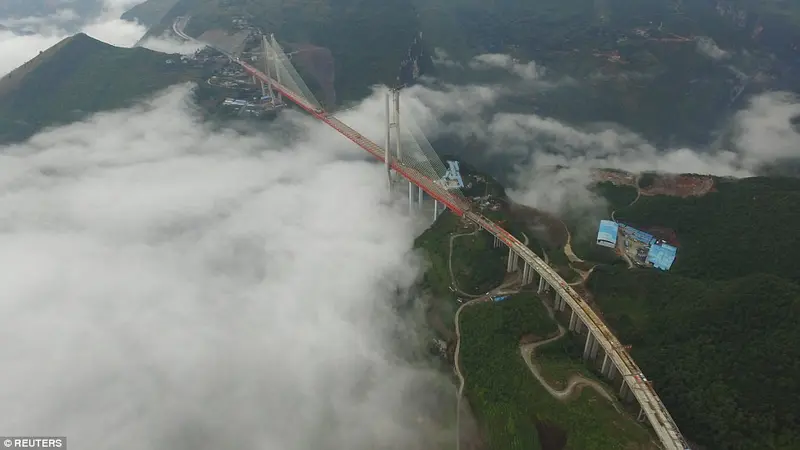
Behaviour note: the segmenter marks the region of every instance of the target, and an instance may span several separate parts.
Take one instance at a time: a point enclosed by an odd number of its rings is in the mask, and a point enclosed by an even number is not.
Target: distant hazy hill
[[[121,16],[123,20],[139,22],[149,28],[159,23],[176,4],[179,0],[147,0],[135,6]]]
[[[125,106],[136,99],[175,83],[193,78],[194,74],[185,70],[181,64],[167,64],[168,55],[141,48],[128,49],[115,47],[96,40],[84,34],[77,34],[60,42],[0,80],[0,142],[5,142],[24,139],[47,126],[70,122],[83,117],[88,113]]]
[[[390,83],[396,79],[401,61],[407,57],[408,50],[420,30],[416,9],[412,0],[304,0],[178,0],[159,22],[152,25],[147,36],[157,36],[169,29],[177,16],[188,15],[192,17],[185,31],[196,37],[209,30],[233,30],[233,18],[246,18],[250,24],[275,35],[283,44],[312,45],[329,49],[334,57],[336,90],[339,98],[346,99],[368,94],[370,86],[379,83]],[[140,6],[157,9],[165,4],[165,0],[151,0]]]

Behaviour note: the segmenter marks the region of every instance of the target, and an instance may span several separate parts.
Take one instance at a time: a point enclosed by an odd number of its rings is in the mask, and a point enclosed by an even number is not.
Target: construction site
[[[602,220],[599,225],[597,237],[597,245],[615,249],[617,253],[627,261],[631,267],[636,266],[650,268],[655,268],[665,271],[670,269],[675,260],[677,252],[677,247],[668,243],[663,239],[657,238],[651,234],[637,229],[628,225],[608,220]]]
[[[597,169],[592,171],[591,178],[595,183],[608,182],[618,186],[632,186],[638,189],[639,194],[647,196],[660,195],[680,197],[684,198],[693,196],[697,197],[702,196],[714,191],[714,178],[707,175],[683,174],[662,174],[650,172],[642,174],[637,174],[615,169]]]
[[[639,190],[642,195],[664,195],[682,197],[702,196],[714,190],[714,179],[710,176],[680,174],[682,175],[674,175],[660,174],[652,177],[652,183],[646,184],[640,180],[639,185]]]

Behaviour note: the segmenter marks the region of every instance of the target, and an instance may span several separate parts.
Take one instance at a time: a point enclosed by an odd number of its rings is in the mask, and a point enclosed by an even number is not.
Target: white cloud
[[[390,307],[396,291],[408,289],[418,276],[416,259],[409,253],[416,229],[400,208],[386,202],[382,165],[362,161],[361,152],[331,130],[290,113],[272,126],[277,130],[290,122],[305,130],[305,139],[287,144],[276,134],[213,132],[190,114],[186,87],[177,87],[143,107],[98,115],[87,121],[42,133],[25,143],[0,149],[0,342],[0,359],[12,362],[0,374],[0,422],[14,434],[48,433],[69,436],[70,445],[89,450],[157,448],[254,447],[273,450],[405,448],[427,448],[441,430],[418,421],[423,410],[452,401],[452,386],[446,381],[446,397],[436,400],[438,377],[423,367],[402,362],[395,350],[413,344],[415,336]]]
[[[60,41],[64,37],[59,35],[46,35],[42,34],[24,35],[19,34],[9,31],[0,30],[0,59],[0,78],[34,57],[40,52],[45,50]]]
[[[540,66],[534,61],[523,63],[509,55],[496,53],[479,54],[468,61],[467,68],[478,71],[497,70],[497,69],[505,71],[527,81],[540,80],[546,75],[546,71],[544,67]],[[435,65],[442,67],[463,69],[464,65],[460,62],[453,60],[445,50],[440,48],[435,48],[432,60]]]
[[[156,37],[149,37],[139,44],[141,46],[159,52],[171,54],[177,53],[182,54],[191,54],[203,48],[205,46],[188,41],[185,41],[169,34],[169,32],[165,32],[162,36]]]
[[[53,14],[42,17],[37,16],[18,18],[9,18],[0,20],[0,25],[7,28],[34,31],[43,26],[47,25],[67,23],[81,19],[72,9],[57,9]]]
[[[447,67],[459,68],[463,68],[463,66],[460,62],[453,60],[447,52],[444,49],[436,47],[438,48],[434,48],[434,53],[432,57],[432,62],[436,65]]]
[[[19,24],[24,24],[25,31],[0,30],[0,52],[3,56],[0,60],[0,78],[71,34],[61,26],[68,15],[61,10],[52,16],[15,19]],[[118,19],[122,12],[137,2],[135,0],[106,1],[106,7],[100,16],[88,19],[81,27],[80,31],[98,40],[120,47],[133,47],[147,31],[145,27],[137,23]],[[166,35],[158,38],[148,38],[141,46],[160,52],[189,54],[197,50],[197,45],[183,42]]]
[[[696,45],[697,51],[705,55],[714,60],[720,60],[730,58],[730,53],[720,48],[713,39],[709,37],[701,36],[696,39],[697,44]]]
[[[670,173],[695,173],[739,177],[751,176],[760,173],[767,166],[800,159],[800,135],[790,121],[800,116],[800,101],[793,94],[774,92],[754,97],[746,109],[740,111],[722,131],[726,137],[724,145],[705,148],[661,148],[649,142],[643,137],[615,124],[601,123],[579,126],[537,114],[506,113],[497,109],[498,100],[515,93],[503,87],[485,86],[455,86],[441,84],[434,86],[417,85],[405,91],[405,107],[431,138],[452,132],[465,139],[477,138],[483,143],[485,161],[503,161],[513,168],[509,193],[519,202],[557,213],[576,208],[593,208],[599,201],[587,189],[591,169],[610,167],[636,172],[655,171]]]
[[[586,189],[591,169],[609,167],[635,172],[654,171],[669,173],[695,173],[722,176],[743,177],[757,175],[765,166],[783,161],[800,159],[800,136],[789,121],[800,114],[800,102],[789,94],[771,93],[752,99],[749,107],[736,115],[730,125],[729,146],[720,149],[657,148],[639,136],[626,130],[606,126],[596,129],[576,127],[534,115],[496,115],[489,127],[494,151],[517,157],[519,163],[516,175],[516,187],[510,194],[520,202],[557,213],[598,202]],[[554,170],[554,166],[566,166],[568,170]]]
[[[543,67],[539,66],[533,61],[523,64],[510,56],[505,54],[484,54],[474,57],[469,64],[470,69],[483,70],[496,68],[503,69],[518,76],[523,79],[528,80],[537,80],[541,78],[545,75],[545,71]]]

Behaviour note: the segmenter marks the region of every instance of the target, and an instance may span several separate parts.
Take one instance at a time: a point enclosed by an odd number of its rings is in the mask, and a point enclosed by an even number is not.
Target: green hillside
[[[171,56],[141,48],[128,49],[115,47],[96,40],[84,34],[78,34],[62,41],[0,80],[0,142],[17,141],[28,137],[45,127],[70,122],[81,118],[90,113],[126,106],[142,96],[153,93],[175,83],[192,79],[196,75],[179,64],[166,64]]]
[[[793,399],[800,398],[800,278],[796,257],[800,244],[795,238],[800,216],[800,179],[752,178],[743,180],[717,180],[717,191],[699,198],[643,197],[634,205],[617,213],[617,219],[643,227],[656,226],[674,229],[679,241],[678,257],[671,271],[664,273],[651,270],[628,270],[622,266],[597,268],[588,285],[608,321],[624,343],[632,345],[632,353],[687,436],[712,450],[800,449],[800,405]]]

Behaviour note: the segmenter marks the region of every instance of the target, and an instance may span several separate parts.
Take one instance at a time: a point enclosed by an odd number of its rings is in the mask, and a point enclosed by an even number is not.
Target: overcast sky
[[[416,345],[412,334],[396,342],[389,337],[399,331],[411,333],[411,324],[401,321],[389,306],[396,291],[408,289],[419,276],[420,261],[410,252],[419,225],[404,215],[406,209],[387,202],[382,165],[364,161],[362,153],[334,132],[293,114],[275,127],[291,122],[303,128],[304,139],[290,141],[273,132],[251,136],[210,131],[194,117],[185,87],[177,87],[142,108],[100,115],[89,121],[42,133],[24,144],[0,149],[0,249],[0,359],[9,362],[0,373],[0,420],[9,434],[68,435],[71,447],[89,450],[233,448],[320,449],[429,448],[432,430],[418,419],[445,379],[397,359],[397,347]],[[445,401],[454,399],[450,385]]]

